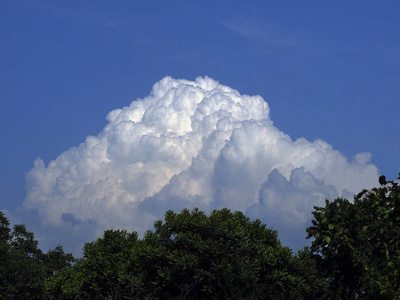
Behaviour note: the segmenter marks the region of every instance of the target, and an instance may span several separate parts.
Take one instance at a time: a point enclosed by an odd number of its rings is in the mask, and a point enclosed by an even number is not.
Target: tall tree
[[[123,299],[129,292],[128,287],[123,284],[125,271],[130,258],[131,252],[137,241],[138,237],[136,232],[129,233],[125,230],[105,230],[103,237],[84,245],[83,252],[83,258],[77,260],[76,264],[72,267],[66,268],[61,272],[57,272],[50,278],[46,281],[46,286],[49,297],[53,299]]]
[[[15,224],[12,231],[9,227],[9,222],[4,213],[0,211],[0,253],[1,257],[0,266],[0,299],[46,299],[45,284],[45,279],[49,276],[67,266],[71,265],[74,259],[71,254],[65,254],[60,245],[54,250],[50,250],[47,254],[42,252],[38,247],[38,241],[34,238],[34,234],[26,229],[25,225]]]
[[[376,299],[400,299],[400,188],[397,181],[387,181],[382,175],[379,180],[381,187],[365,190],[355,196],[353,203],[340,198],[330,202],[326,200],[325,207],[315,207],[313,214],[312,226],[307,229],[309,238],[314,237],[311,248],[315,253],[319,263],[319,268],[330,283],[331,299],[353,299],[357,298]]]
[[[10,268],[10,245],[11,235],[9,226],[10,224],[8,220],[2,211],[0,211],[0,259],[1,257],[0,266],[0,299],[5,298],[5,296],[8,292],[9,285],[8,284],[8,271]]]
[[[86,244],[84,248],[84,257],[73,267],[58,273],[48,282],[48,290],[54,299],[86,299],[93,297],[119,299],[288,299],[319,299],[319,293],[323,290],[324,282],[317,277],[317,273],[309,251],[305,250],[295,257],[289,248],[282,246],[277,238],[277,233],[267,227],[258,220],[252,221],[240,212],[232,212],[227,209],[215,210],[208,216],[197,209],[190,211],[186,209],[177,214],[171,211],[166,212],[164,222],[160,220],[155,223],[153,231],[148,231],[142,240],[137,239],[136,232],[129,234],[124,231],[105,231],[104,236],[94,242]]]

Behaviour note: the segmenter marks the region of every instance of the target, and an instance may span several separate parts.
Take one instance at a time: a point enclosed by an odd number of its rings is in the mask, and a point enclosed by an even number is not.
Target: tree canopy
[[[87,299],[96,295],[102,299],[290,299],[316,299],[324,283],[318,278],[309,254],[306,250],[297,256],[293,256],[290,249],[281,245],[276,232],[268,228],[258,220],[252,221],[240,212],[232,212],[228,209],[214,210],[208,215],[197,209],[190,211],[186,209],[178,213],[167,211],[165,215],[165,222],[159,221],[155,222],[153,231],[148,231],[142,240],[138,239],[136,233],[116,230],[105,231],[104,236],[91,243],[85,245],[83,258],[79,260],[75,266],[56,275],[48,283],[48,290],[54,299]]]
[[[398,183],[394,181],[388,181],[382,175],[379,180],[381,186],[369,191],[365,190],[356,195],[353,204],[345,199],[339,198],[330,203],[327,199],[325,207],[315,207],[313,214],[312,226],[307,229],[308,237],[314,237],[311,249],[315,252],[318,265],[322,275],[326,278],[330,286],[331,299],[352,299],[356,298],[377,299],[400,299],[400,188]]]
[[[50,250],[44,254],[38,247],[38,241],[34,239],[34,234],[28,231],[24,225],[15,225],[12,231],[9,227],[10,224],[4,213],[0,211],[0,255],[1,259],[0,268],[0,299],[46,299],[45,284],[46,278],[50,276],[73,263],[74,259],[71,254],[65,254],[61,246],[57,246],[54,250]]]
[[[362,191],[354,199],[354,203],[340,197],[332,201],[326,200],[324,207],[314,207],[312,225],[307,230],[308,238],[312,239],[311,248],[307,247],[295,254],[280,243],[277,232],[269,228],[259,220],[251,220],[239,211],[232,212],[226,208],[206,213],[196,209],[191,210],[185,209],[180,212],[166,211],[164,220],[155,221],[153,230],[148,230],[141,239],[135,231],[119,230],[106,230],[101,238],[84,244],[82,258],[76,259],[70,254],[65,254],[61,245],[45,253],[40,250],[32,232],[28,231],[24,225],[16,225],[11,229],[8,220],[0,210],[0,299],[333,299],[400,299],[400,189],[398,181],[388,181],[382,175],[379,180],[380,187]]]

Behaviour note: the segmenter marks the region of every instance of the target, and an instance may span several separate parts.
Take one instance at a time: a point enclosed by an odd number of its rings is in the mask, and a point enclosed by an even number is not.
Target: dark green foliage
[[[131,251],[137,241],[137,233],[128,233],[124,230],[106,230],[102,238],[90,243],[86,243],[83,249],[84,255],[82,259],[78,260],[75,266],[57,274],[47,282],[47,288],[49,293],[53,299],[119,299],[123,299],[123,295],[127,294],[130,291],[125,291],[128,287],[123,285],[123,275],[131,258]]]
[[[10,267],[11,259],[9,254],[10,250],[10,245],[11,235],[9,225],[10,225],[8,219],[4,215],[4,213],[0,211],[0,260],[1,258],[0,265],[0,299],[5,298],[8,288],[8,275]]]
[[[129,233],[124,230],[106,230],[102,238],[84,245],[82,259],[75,260],[71,254],[65,254],[60,245],[44,254],[38,247],[38,243],[24,225],[15,225],[11,231],[7,218],[0,211],[0,299],[278,299],[400,299],[400,188],[397,182],[388,180],[383,175],[378,179],[382,187],[363,191],[356,196],[353,203],[341,197],[330,203],[327,199],[324,207],[315,207],[313,225],[307,229],[308,238],[314,238],[311,248],[305,248],[294,256],[289,248],[282,246],[277,237],[277,232],[267,228],[258,220],[251,220],[239,212],[232,212],[228,209],[214,210],[208,215],[197,209],[190,211],[186,209],[178,213],[167,211],[164,220],[155,222],[153,231],[148,231],[141,240],[135,232]]]
[[[10,245],[9,260],[7,283],[9,295],[16,299],[40,299],[44,292],[42,283],[45,276],[42,260],[43,252],[37,247],[38,243],[34,238],[33,233],[27,231],[25,225],[15,225],[12,233],[12,237]]]
[[[45,263],[45,267],[46,277],[56,274],[56,272],[60,271],[63,269],[70,267],[75,261],[75,259],[72,254],[68,253],[64,253],[63,247],[59,245],[53,250],[49,250],[43,257],[43,262]]]
[[[72,263],[73,259],[72,255],[64,253],[61,246],[45,254],[38,247],[38,242],[34,238],[33,233],[28,231],[24,225],[15,225],[12,232],[9,227],[9,221],[0,210],[0,253],[1,257],[0,268],[0,299],[46,299],[44,280],[55,272]]]
[[[48,282],[47,289],[54,299],[87,299],[95,297],[99,299],[318,299],[325,283],[319,279],[310,252],[306,249],[294,257],[289,248],[282,246],[277,238],[277,233],[263,225],[259,220],[251,221],[240,212],[231,212],[227,209],[215,210],[209,216],[196,209],[192,211],[184,210],[178,214],[168,210],[165,216],[165,222],[159,221],[155,222],[155,230],[147,232],[142,240],[138,240],[136,233],[129,234],[124,231],[106,231],[101,239],[85,245],[84,256],[74,267],[58,273]]]
[[[368,191],[364,190],[356,196],[353,204],[344,199],[337,199],[332,202],[326,201],[326,207],[315,207],[313,225],[307,229],[308,237],[315,237],[311,248],[315,253],[321,273],[327,278],[330,285],[330,299],[354,299],[358,298],[373,299],[400,299],[400,188],[397,182],[387,181],[383,175],[379,179],[381,186]]]

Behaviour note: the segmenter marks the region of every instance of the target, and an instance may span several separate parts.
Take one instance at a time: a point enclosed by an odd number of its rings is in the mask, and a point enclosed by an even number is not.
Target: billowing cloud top
[[[216,208],[227,207],[234,210],[241,210],[251,217],[256,217],[278,230],[283,242],[292,246],[304,244],[305,229],[309,224],[313,205],[322,205],[325,198],[334,198],[340,195],[348,196],[375,185],[378,177],[377,167],[370,163],[370,154],[358,154],[353,161],[349,161],[329,145],[321,140],[310,142],[302,138],[295,141],[275,127],[270,119],[268,104],[259,96],[244,95],[207,77],[189,81],[167,77],[155,84],[149,97],[133,101],[129,106],[112,111],[107,116],[108,124],[97,137],[89,136],[79,147],[68,149],[46,167],[41,159],[36,159],[33,168],[27,175],[27,194],[22,210],[34,212],[40,222],[36,230],[41,241],[50,244],[76,241],[76,245],[99,236],[106,228],[124,228],[142,233],[151,228],[154,221],[161,218],[166,210],[199,207],[207,211]]]

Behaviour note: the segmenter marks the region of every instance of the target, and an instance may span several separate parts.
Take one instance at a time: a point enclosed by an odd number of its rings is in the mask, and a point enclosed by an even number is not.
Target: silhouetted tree
[[[64,253],[60,245],[55,250],[51,250],[47,253],[43,253],[38,247],[38,241],[34,239],[34,234],[26,229],[25,225],[15,225],[12,231],[9,227],[9,222],[4,213],[0,211],[0,255],[1,259],[0,264],[0,299],[46,299],[45,286],[45,281],[47,277],[67,266],[71,265],[74,259],[72,255]]]
[[[129,234],[125,231],[105,231],[104,237],[85,245],[83,258],[78,261],[75,266],[58,273],[48,282],[48,290],[54,299],[86,299],[95,297],[103,299],[259,299],[318,299],[324,289],[324,281],[319,279],[311,254],[307,249],[294,256],[289,248],[283,247],[277,238],[277,232],[267,228],[258,220],[252,221],[240,212],[231,213],[228,209],[214,210],[209,216],[197,209],[190,211],[185,209],[178,213],[168,211],[165,215],[165,222],[159,221],[155,222],[154,231],[148,231],[140,241],[135,232]]]
[[[309,239],[314,236],[311,249],[315,252],[320,271],[327,279],[330,285],[330,299],[353,299],[357,298],[374,299],[400,299],[400,187],[396,181],[386,181],[385,176],[379,177],[380,187],[362,191],[354,199],[354,203],[340,198],[332,202],[326,201],[325,207],[315,207],[313,225],[307,229]]]

